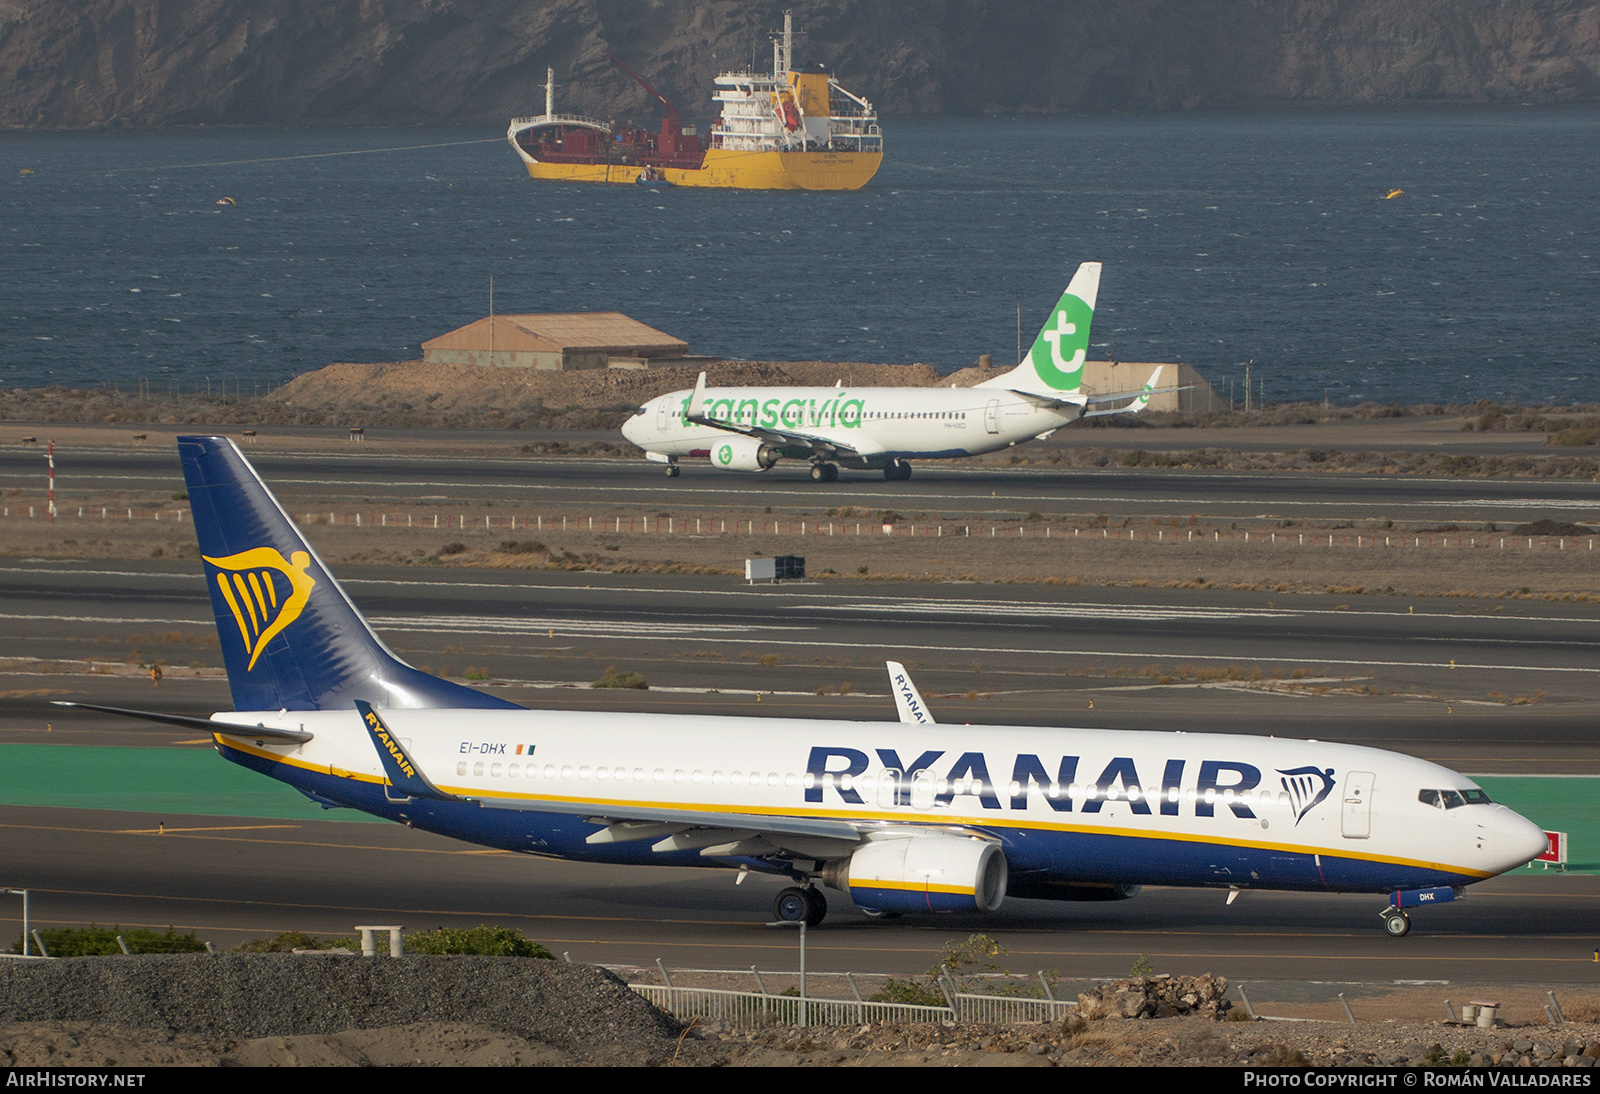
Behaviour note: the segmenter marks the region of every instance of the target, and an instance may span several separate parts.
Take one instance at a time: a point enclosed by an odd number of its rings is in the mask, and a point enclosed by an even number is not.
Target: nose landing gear
[[[1448,885],[1423,889],[1397,891],[1391,894],[1389,906],[1380,913],[1383,919],[1385,932],[1392,937],[1404,937],[1411,930],[1411,920],[1405,909],[1452,902],[1462,894],[1456,889]]]

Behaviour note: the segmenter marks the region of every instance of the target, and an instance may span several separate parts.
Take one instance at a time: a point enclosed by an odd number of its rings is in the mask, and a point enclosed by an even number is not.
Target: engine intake
[[[713,443],[710,448],[710,458],[714,467],[723,470],[746,472],[764,472],[774,466],[781,455],[778,450],[754,438],[739,436],[731,436]]]

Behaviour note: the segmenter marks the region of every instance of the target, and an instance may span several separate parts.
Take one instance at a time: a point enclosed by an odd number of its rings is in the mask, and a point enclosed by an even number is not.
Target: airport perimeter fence
[[[631,983],[630,988],[682,1022],[695,1018],[742,1028],[753,1028],[771,1025],[820,1026],[858,1025],[874,1022],[924,1023],[954,1020],[968,1023],[991,1024],[1061,1020],[1075,1009],[1076,1002],[995,995],[950,993],[954,1007],[808,997],[717,989]]]
[[[558,531],[604,535],[733,536],[893,536],[917,538],[973,538],[1123,542],[1139,541],[1177,545],[1190,544],[1375,548],[1544,549],[1593,551],[1596,537],[1476,533],[1406,532],[1305,532],[1157,527],[1149,525],[1119,529],[1008,522],[882,523],[871,521],[707,517],[546,514],[342,513],[329,511],[300,513],[302,525],[467,533],[552,534]],[[190,519],[186,509],[151,509],[121,506],[84,506],[57,504],[54,518],[47,504],[0,507],[0,519],[114,521],[152,520],[185,523]]]

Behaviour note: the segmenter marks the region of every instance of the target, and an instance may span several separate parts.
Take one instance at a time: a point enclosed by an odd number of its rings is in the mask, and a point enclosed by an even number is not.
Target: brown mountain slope
[[[1590,0],[983,0],[392,0],[384,3],[305,0],[0,0],[0,127],[196,124],[495,123],[540,108],[545,65],[555,66],[562,108],[600,116],[651,116],[653,103],[603,55],[611,47],[674,99],[687,119],[711,117],[710,79],[721,70],[770,63],[769,35],[787,4],[796,10],[796,62],[826,61],[846,84],[892,115],[1171,110],[1210,106],[1592,100],[1600,97],[1600,4]]]

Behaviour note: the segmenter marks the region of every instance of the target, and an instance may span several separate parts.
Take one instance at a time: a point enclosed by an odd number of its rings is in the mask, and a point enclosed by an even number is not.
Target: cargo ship
[[[714,97],[722,111],[705,139],[693,125],[685,125],[670,102],[612,53],[611,58],[665,108],[659,130],[614,125],[597,119],[554,111],[554,69],[547,69],[545,113],[512,120],[506,136],[533,178],[648,186],[824,190],[858,190],[872,178],[882,161],[882,136],[873,104],[845,89],[825,71],[793,71],[791,67],[792,28],[786,12],[783,36],[775,39],[771,74],[729,73],[716,77]]]

